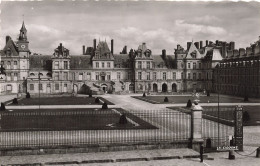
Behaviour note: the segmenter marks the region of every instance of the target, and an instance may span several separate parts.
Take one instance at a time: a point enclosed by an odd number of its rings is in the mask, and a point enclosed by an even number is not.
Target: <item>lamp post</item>
[[[218,68],[217,78],[218,86],[218,146],[219,148],[220,140],[219,136],[220,134],[220,130],[219,117],[219,98],[220,84],[220,77],[219,79],[220,73],[220,69]]]
[[[39,111],[40,109],[40,84],[41,86],[40,81],[40,70],[38,74],[39,84],[39,88],[38,86],[39,92],[39,100],[38,98],[39,102]]]

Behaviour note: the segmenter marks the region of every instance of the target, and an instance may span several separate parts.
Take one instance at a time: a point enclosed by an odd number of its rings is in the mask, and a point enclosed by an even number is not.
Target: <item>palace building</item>
[[[1,75],[0,81],[1,85],[1,93],[24,93],[29,92],[33,94],[36,93],[57,94],[66,93],[79,93],[88,94],[90,90],[95,94],[110,93],[138,93],[147,92],[152,93],[163,92],[168,93],[193,91],[214,90],[213,69],[221,62],[229,56],[230,52],[235,52],[235,42],[228,43],[220,41],[212,42],[206,41],[205,47],[202,42],[187,42],[187,47],[185,50],[182,46],[178,45],[173,54],[169,54],[163,49],[161,54],[155,55],[152,50],[145,42],[127,52],[127,46],[126,45],[120,53],[114,53],[114,40],[111,40],[110,47],[106,41],[99,41],[98,44],[95,38],[93,41],[93,46],[87,48],[83,45],[83,50],[81,55],[71,55],[69,49],[65,47],[62,43],[54,50],[52,55],[45,55],[31,54],[29,47],[29,41],[27,37],[27,30],[23,21],[19,36],[18,41],[14,41],[7,35],[5,47],[0,51],[1,57],[1,64],[4,69]]]

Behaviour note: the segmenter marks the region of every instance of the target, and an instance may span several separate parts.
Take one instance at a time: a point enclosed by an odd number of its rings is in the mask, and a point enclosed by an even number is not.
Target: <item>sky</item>
[[[161,49],[166,49],[167,54],[174,54],[174,50],[179,43],[185,49],[188,41],[202,41],[205,46],[205,40],[215,41],[217,40],[231,42],[232,41],[236,42],[236,48],[244,48],[257,41],[260,35],[260,2],[158,2],[155,1],[151,2],[144,1],[140,2],[129,1],[125,2],[115,1],[46,1],[30,1],[20,2],[2,1],[0,7],[1,11],[0,20],[1,18],[0,49],[4,48],[5,42],[5,36],[10,35],[14,41],[18,36],[23,20],[27,29],[27,35],[30,43],[29,47],[32,53],[46,54],[51,55],[61,42],[69,50],[71,55],[77,55],[82,54],[82,45],[93,46],[93,39],[95,38],[102,41],[106,40],[109,46],[111,39],[114,39],[114,53],[119,53],[126,44],[129,52],[131,48],[137,49],[139,45],[145,42],[147,46],[152,52],[152,54],[161,54]]]

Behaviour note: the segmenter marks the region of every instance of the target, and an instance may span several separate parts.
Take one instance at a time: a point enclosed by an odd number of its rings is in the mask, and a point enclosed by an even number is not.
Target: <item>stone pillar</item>
[[[235,143],[235,146],[238,146],[238,150],[241,151],[243,151],[243,108],[241,106],[237,106],[234,113],[236,114],[234,115],[235,119],[234,134]]]
[[[203,142],[202,135],[202,112],[203,108],[200,105],[196,104],[198,105],[193,105],[191,109],[191,148],[197,151],[199,151],[200,146]]]

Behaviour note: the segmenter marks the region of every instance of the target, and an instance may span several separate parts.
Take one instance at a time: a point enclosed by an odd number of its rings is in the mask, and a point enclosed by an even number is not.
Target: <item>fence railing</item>
[[[170,110],[134,110],[127,111],[115,108],[106,110],[96,109],[86,111],[78,109],[79,110],[65,111],[54,110],[28,111],[22,111],[4,112],[0,113],[0,148],[17,147],[41,147],[50,146],[73,145],[111,144],[118,143],[130,143],[165,142],[181,140],[189,140],[191,133],[191,120],[190,115]],[[128,122],[125,124],[120,124],[119,122],[124,114]]]

